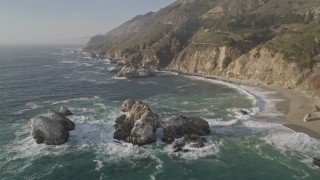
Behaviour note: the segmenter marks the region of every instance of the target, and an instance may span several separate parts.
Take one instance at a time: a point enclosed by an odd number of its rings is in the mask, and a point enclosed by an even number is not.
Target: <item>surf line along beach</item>
[[[252,81],[224,77],[220,76],[210,75],[204,75],[184,74],[187,76],[195,76],[225,82],[225,86],[230,82],[231,87],[238,87],[246,91],[254,96],[258,101],[259,108],[259,112],[255,116],[255,120],[260,121],[281,124],[297,132],[305,133],[314,138],[320,139],[320,120],[317,120],[308,122],[304,121],[306,117],[316,106],[320,105],[320,100],[312,97],[306,93],[296,91],[293,89],[285,88],[278,85],[269,85],[261,83],[251,82]],[[270,120],[270,113],[272,113],[274,118]]]

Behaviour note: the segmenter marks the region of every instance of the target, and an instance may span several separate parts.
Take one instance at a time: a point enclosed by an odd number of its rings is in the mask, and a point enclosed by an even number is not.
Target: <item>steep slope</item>
[[[117,60],[125,60],[133,66],[157,69],[164,69],[186,73],[212,75],[248,80],[258,83],[277,84],[287,87],[311,91],[314,95],[319,96],[320,86],[320,24],[320,0],[195,0],[177,0],[176,2],[156,12],[152,12],[138,16],[106,34],[93,37],[88,43],[86,50],[97,55],[102,58],[107,58]]]

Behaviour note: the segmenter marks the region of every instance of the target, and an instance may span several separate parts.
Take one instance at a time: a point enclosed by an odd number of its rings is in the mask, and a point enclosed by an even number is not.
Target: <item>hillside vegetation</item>
[[[284,86],[293,86],[309,90],[311,77],[319,76],[320,60],[320,0],[314,0],[186,0],[178,0],[172,4],[156,12],[151,12],[144,15],[139,15],[104,35],[97,35],[91,38],[86,47],[86,51],[97,54],[100,58],[108,58],[116,60],[123,59],[137,66],[149,66],[153,68],[174,70],[187,73],[208,74],[238,78],[249,79],[253,77],[248,71],[235,75],[233,67],[245,67],[245,62],[241,62],[242,66],[237,65],[244,56],[248,57],[252,54],[252,58],[257,58],[256,62],[260,61],[266,61],[266,55],[262,54],[268,52],[271,58],[278,57],[277,61],[282,62],[291,67],[291,71],[301,75],[288,79],[290,83],[283,83],[276,79],[270,83],[277,83]],[[212,58],[205,58],[205,54],[211,53]],[[260,77],[259,80],[264,81],[265,77]],[[200,57],[206,60],[198,60]]]

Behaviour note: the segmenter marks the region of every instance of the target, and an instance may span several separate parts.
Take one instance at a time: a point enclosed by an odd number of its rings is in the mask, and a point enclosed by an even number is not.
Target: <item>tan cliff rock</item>
[[[249,81],[253,84],[276,84],[288,88],[294,88],[300,91],[308,91],[315,96],[319,98],[320,82],[320,74],[319,69],[310,70],[310,69],[301,68],[297,63],[289,62],[283,58],[283,54],[276,52],[265,47],[257,47],[246,53],[241,56],[239,50],[224,46],[222,47],[208,48],[201,48],[197,50],[193,50],[192,52],[183,52],[172,61],[166,70],[178,71],[177,72],[200,75],[213,75]]]

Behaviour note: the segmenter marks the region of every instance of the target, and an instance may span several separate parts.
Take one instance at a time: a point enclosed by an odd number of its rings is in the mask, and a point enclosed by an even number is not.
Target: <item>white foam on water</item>
[[[64,61],[60,61],[59,63],[66,64],[74,64],[78,63],[78,62],[70,60],[62,60]]]
[[[156,172],[154,174],[150,175],[150,179],[155,180],[157,175],[163,172],[163,170],[164,162],[156,156],[154,155],[152,155],[152,159],[156,161],[157,165],[155,166],[156,170]]]
[[[13,113],[14,115],[18,115],[23,113],[27,111],[30,111],[36,109],[40,107],[43,107],[37,103],[33,102],[29,102],[24,105],[28,108],[20,110],[18,110],[18,111]]]
[[[320,156],[320,150],[319,152],[320,146],[320,141],[311,137],[306,134],[292,131],[278,131],[267,135],[264,139],[267,143],[283,151],[287,151],[296,152],[309,158],[318,157]]]
[[[222,141],[215,141],[208,138],[207,137],[207,142],[205,142],[205,146],[201,148],[194,148],[190,146],[190,144],[185,145],[185,149],[188,149],[188,152],[174,152],[173,149],[172,145],[167,145],[165,148],[165,149],[170,156],[183,159],[190,160],[195,160],[201,158],[210,157],[214,157],[219,153],[220,149],[220,148],[223,144]]]
[[[93,101],[101,99],[99,96],[94,96],[92,97],[83,97],[68,99],[55,101],[50,103],[52,104],[50,105],[64,104],[68,103],[72,101]]]
[[[179,73],[168,71],[156,71],[158,75],[179,75]]]
[[[84,78],[80,78],[80,81],[87,81],[93,83],[98,81],[95,79],[90,79],[86,78],[82,77]]]
[[[236,108],[226,109],[231,113],[230,115],[238,119],[247,119],[259,112],[259,108],[257,107],[253,108]],[[244,114],[240,111],[242,110],[248,113],[249,114]]]
[[[51,105],[64,104],[69,102],[73,99],[68,99],[70,100],[63,100],[52,102]]]
[[[284,153],[291,152],[296,153],[300,155],[305,157],[305,160],[309,160],[314,157],[320,157],[320,140],[313,138],[306,134],[294,131],[280,124],[268,123],[251,121],[247,121],[242,123],[251,130],[252,134],[257,134],[264,135],[260,138],[265,141],[266,144],[268,144]]]
[[[126,77],[122,77],[114,76],[110,79],[123,80],[127,80],[127,78]]]
[[[235,84],[230,83],[219,80],[206,78],[204,77],[195,76],[183,75],[184,76],[189,78],[192,79],[204,81],[210,82],[216,84],[218,84],[233,88],[237,90],[241,93],[244,94],[250,99],[256,103],[256,99],[255,96],[245,89],[243,87],[245,86],[242,86]]]
[[[217,118],[218,119],[205,119],[209,124],[211,126],[231,126],[239,123],[240,121],[241,120],[235,119],[227,121],[225,121],[221,119]]]
[[[275,106],[277,102],[283,101],[284,99],[275,98],[272,96],[278,92],[272,91],[271,91],[258,87],[240,86],[244,89],[245,89],[254,95],[257,99],[259,103],[258,104],[261,112],[258,113],[261,115],[262,115],[270,117],[270,118],[275,117],[283,116],[283,114],[277,110]]]
[[[182,85],[177,87],[177,89],[181,89],[187,87],[194,86],[195,84],[193,82],[192,84]]]
[[[157,83],[152,81],[138,81],[139,84],[150,84],[157,85]]]
[[[103,167],[103,162],[99,160],[94,160],[92,161],[96,162],[96,166],[95,170],[99,172]]]

